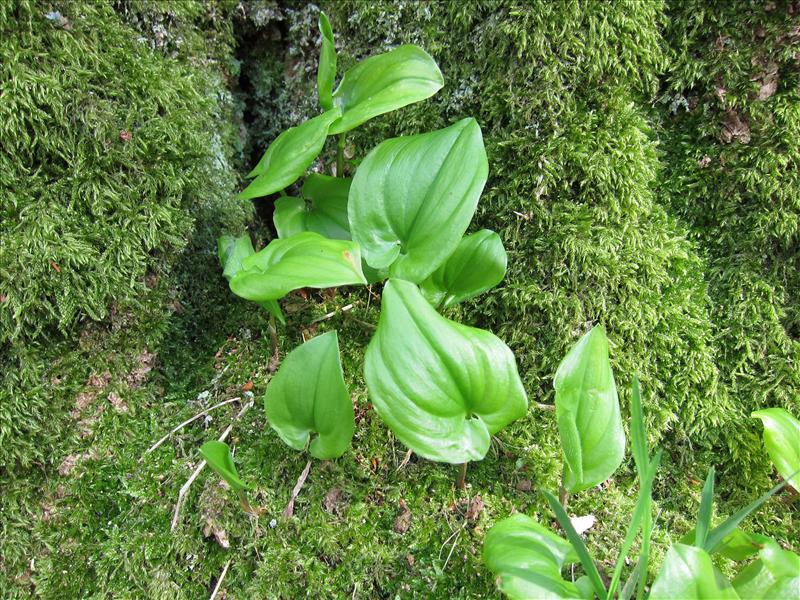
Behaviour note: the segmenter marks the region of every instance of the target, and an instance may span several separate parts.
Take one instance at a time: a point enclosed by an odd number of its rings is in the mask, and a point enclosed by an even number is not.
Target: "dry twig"
[[[293,516],[294,508],[294,503],[308,476],[312,462],[309,460],[299,477],[292,491],[291,497],[283,513],[283,517],[289,518]]]
[[[149,448],[146,450],[145,455],[155,450],[171,436],[184,427],[201,417],[222,406],[241,400],[240,396],[221,402],[209,408],[204,410],[181,423],[165,435]],[[140,460],[140,462],[144,459],[144,455]]]

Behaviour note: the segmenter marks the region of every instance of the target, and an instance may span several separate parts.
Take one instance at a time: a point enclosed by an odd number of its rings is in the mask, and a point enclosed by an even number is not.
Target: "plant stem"
[[[338,145],[337,149],[336,176],[339,177],[344,177],[344,160],[345,138],[345,133],[341,133],[339,137]]]
[[[457,489],[461,490],[465,490],[465,481],[468,464],[468,462],[460,464],[459,468],[458,479],[457,477],[456,485]]]
[[[285,189],[281,189],[279,192],[280,196],[283,197],[287,197],[287,195]]]
[[[541,410],[550,411],[555,411],[555,405],[540,403],[536,402],[538,403],[534,403],[534,405],[537,409]]]
[[[276,322],[274,314],[270,314],[269,323],[269,329],[271,341],[272,349],[272,356],[277,358],[278,352],[279,344],[277,335]]]

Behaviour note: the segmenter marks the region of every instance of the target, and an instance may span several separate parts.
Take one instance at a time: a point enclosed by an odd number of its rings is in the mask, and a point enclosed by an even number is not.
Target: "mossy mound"
[[[77,337],[81,324],[127,313],[129,320],[147,322],[155,308],[168,304],[169,278],[179,257],[205,227],[242,229],[251,211],[248,206],[230,201],[238,177],[232,163],[239,141],[232,120],[233,102],[218,62],[195,51],[194,61],[206,60],[202,67],[167,57],[123,21],[109,5],[94,2],[47,5],[22,0],[0,5],[0,87],[3,91],[0,106],[0,273],[0,344],[3,348],[0,394],[0,461],[6,470],[43,460],[65,411],[53,408],[49,370],[69,351],[62,342]],[[52,346],[62,349],[54,356]]]

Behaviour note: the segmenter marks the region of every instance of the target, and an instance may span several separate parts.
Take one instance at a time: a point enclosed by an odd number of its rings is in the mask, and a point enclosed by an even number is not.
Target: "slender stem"
[[[272,350],[272,356],[277,358],[279,345],[277,334],[276,323],[275,316],[270,313],[269,324],[269,328],[271,340]]]
[[[465,482],[466,474],[467,472],[468,462],[460,464],[459,468],[458,479],[457,477],[456,486],[458,490],[464,490],[466,485]]]
[[[285,189],[281,189],[279,192],[280,196],[283,197],[287,197],[287,195]]]
[[[344,160],[345,138],[345,133],[341,133],[339,137],[337,151],[336,174],[337,177],[344,177]]]
[[[245,490],[239,490],[239,499],[240,505],[244,512],[253,515],[258,515],[258,511],[253,508],[248,501]]]
[[[538,403],[534,403],[535,408],[536,408],[540,410],[551,411],[555,411],[555,405],[540,403],[536,402]]]

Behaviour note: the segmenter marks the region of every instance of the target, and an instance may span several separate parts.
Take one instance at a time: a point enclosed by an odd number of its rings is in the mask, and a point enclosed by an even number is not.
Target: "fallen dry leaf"
[[[413,515],[402,498],[399,502],[401,512],[396,518],[393,529],[397,534],[404,534],[410,527]]]
[[[117,412],[124,413],[128,411],[128,406],[120,396],[114,392],[110,392],[108,395],[108,399],[111,404]]]
[[[252,380],[248,380],[241,388],[244,392],[252,390],[254,385]]]
[[[517,482],[516,489],[519,491],[526,492],[530,492],[532,488],[532,482],[528,479],[522,479]]]
[[[471,521],[475,521],[479,519],[480,516],[484,509],[484,503],[480,495],[475,495],[471,500],[469,504],[468,508],[466,512],[466,518]]]
[[[720,135],[720,142],[728,144],[737,141],[743,144],[747,144],[751,141],[749,124],[742,119],[734,109],[727,110],[727,118]]]
[[[340,514],[346,505],[345,492],[339,488],[334,488],[327,492],[323,500],[323,509],[330,514]]]

